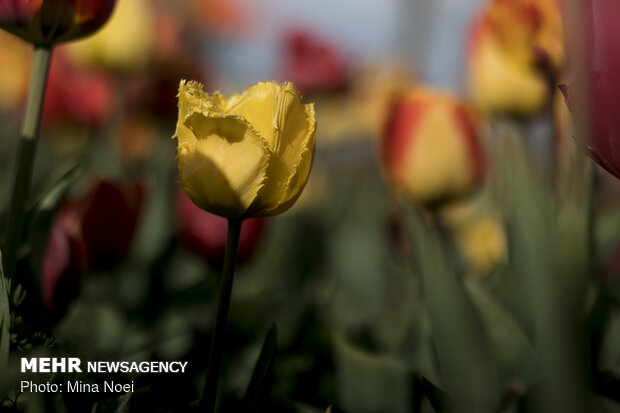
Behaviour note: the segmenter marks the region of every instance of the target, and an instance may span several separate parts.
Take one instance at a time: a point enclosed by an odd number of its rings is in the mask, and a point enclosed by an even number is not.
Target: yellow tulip
[[[289,209],[301,194],[309,175],[313,159],[316,136],[316,121],[313,103],[304,105],[293,84],[260,83],[245,90],[243,94],[226,98],[219,93],[206,94],[201,83],[181,81],[179,92],[179,116],[174,137],[178,139],[178,159],[181,184],[185,192],[194,203],[206,211],[231,219],[276,215]]]
[[[102,28],[97,34],[84,41],[73,44],[67,48],[76,61],[90,65],[101,65],[118,70],[132,70],[143,67],[151,57],[155,43],[155,16],[151,2],[144,0],[120,0],[111,17],[109,23]]]
[[[551,80],[562,70],[565,59],[561,10],[557,0],[490,0],[480,15],[474,21],[471,27],[467,56],[468,64],[468,83],[472,99],[480,110],[488,114],[508,113],[526,116],[538,113],[550,99],[549,86]]]

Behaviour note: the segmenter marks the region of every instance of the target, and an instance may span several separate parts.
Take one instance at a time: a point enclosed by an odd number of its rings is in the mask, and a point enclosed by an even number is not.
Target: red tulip
[[[282,64],[282,79],[292,81],[301,92],[306,94],[320,92],[336,92],[347,88],[350,82],[351,75],[347,59],[341,50],[312,33],[298,30],[293,30],[286,34],[285,43],[284,60]]]
[[[90,35],[102,26],[107,21],[115,5],[116,0],[0,0],[0,27],[27,41],[37,45],[53,45],[78,39]]]
[[[59,318],[66,310],[68,305],[78,294],[80,287],[82,274],[87,270],[110,270],[117,266],[127,257],[136,228],[143,194],[143,184],[135,182],[121,186],[103,179],[84,197],[66,202],[61,208],[53,223],[45,251],[42,268],[43,297],[45,306],[52,312],[52,318]]]
[[[588,0],[583,2],[585,23],[587,48],[585,52],[589,52],[587,59],[587,71],[589,76],[590,96],[590,109],[579,105],[572,97],[568,86],[564,85],[560,87],[566,98],[568,105],[572,110],[574,105],[579,110],[589,110],[591,123],[590,136],[585,137],[589,141],[592,158],[605,169],[616,177],[620,179],[620,24],[620,2],[613,0],[602,0],[598,1]]]
[[[97,271],[103,271],[112,269],[120,264],[125,259],[129,252],[132,240],[136,230],[144,193],[144,185],[140,182],[134,182],[121,186],[108,181],[101,180],[85,200],[85,206],[81,220],[82,235],[86,249],[90,268]]]
[[[58,123],[72,121],[87,125],[99,125],[109,118],[113,109],[114,97],[114,88],[111,80],[106,74],[90,69],[79,67],[72,63],[65,54],[57,53],[51,65],[46,97],[43,111],[44,121]]]
[[[227,236],[228,223],[226,219],[203,210],[198,207],[180,190],[177,197],[178,236],[180,243],[202,257],[211,265],[217,268],[222,266]],[[238,249],[237,264],[245,263],[252,255],[257,246],[263,232],[264,221],[261,217],[243,220]]]

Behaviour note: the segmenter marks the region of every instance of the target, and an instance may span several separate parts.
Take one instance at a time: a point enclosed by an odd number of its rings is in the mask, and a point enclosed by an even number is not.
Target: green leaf
[[[408,233],[413,247],[415,263],[419,271],[434,333],[434,341],[443,381],[449,394],[454,401],[455,412],[496,412],[499,405],[500,390],[497,369],[493,358],[488,336],[480,317],[468,297],[461,282],[449,264],[451,262],[440,239],[438,228],[431,228],[412,206],[403,208]]]
[[[419,395],[416,405],[414,408],[414,412],[422,411],[421,408],[422,396],[426,397],[436,413],[450,412],[449,405],[450,401],[448,395],[442,390],[424,377],[414,377],[414,387],[413,391]]]
[[[566,187],[559,188],[560,199],[555,199],[555,194],[533,170],[525,149],[520,140],[506,141],[505,154],[498,162],[511,171],[508,179],[501,183],[511,195],[508,214],[511,246],[511,262],[516,275],[523,280],[523,299],[527,301],[533,323],[534,337],[542,377],[540,397],[537,402],[541,411],[580,412],[585,410],[585,381],[583,374],[582,358],[576,338],[582,334],[578,327],[582,321],[589,252],[588,187],[587,168],[583,168],[576,178],[567,181]]]
[[[264,410],[264,404],[269,395],[271,385],[270,381],[272,376],[277,352],[277,329],[274,323],[268,333],[263,345],[258,359],[253,371],[252,376],[243,399],[243,403],[245,407],[244,411],[249,412],[259,412]]]
[[[601,371],[611,371],[620,368],[620,309],[618,308],[608,309],[609,313],[604,318],[605,324],[604,329],[602,332],[600,352],[598,354],[598,369]]]
[[[81,172],[81,168],[77,165],[73,164],[62,168],[58,174],[54,177],[32,206],[28,213],[27,222],[31,222],[30,229],[32,239],[31,243],[32,245],[31,262],[35,263],[35,268],[39,268],[43,257],[48,237],[50,227],[56,211],[67,192],[80,176]]]
[[[4,276],[2,264],[2,255],[0,250],[0,371],[6,371],[7,367],[10,345],[10,312],[9,301],[10,299]]]
[[[345,337],[334,330],[333,341],[336,372],[336,382],[338,394],[338,404],[345,412],[368,413],[382,412],[401,413],[410,412],[410,373],[400,359],[386,354],[379,354],[356,347]]]
[[[502,378],[503,383],[513,383],[517,380],[522,386],[529,387],[537,378],[535,360],[535,349],[522,328],[512,315],[499,305],[497,301],[478,283],[474,281],[466,281],[465,286],[471,300],[478,311],[487,330]]]
[[[596,413],[620,413],[620,403],[612,399],[597,395],[593,395],[592,400],[593,398],[593,411]]]
[[[52,178],[36,201],[35,201],[30,209],[38,213],[39,211],[54,209],[58,204],[67,191],[75,182],[78,179],[82,172],[81,167],[77,164],[69,164],[61,167],[58,172],[54,174]]]

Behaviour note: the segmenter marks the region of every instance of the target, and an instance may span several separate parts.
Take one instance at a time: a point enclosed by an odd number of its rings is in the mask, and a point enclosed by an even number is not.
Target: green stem
[[[213,330],[207,372],[207,376],[202,398],[200,405],[201,409],[208,413],[212,413],[215,411],[219,378],[219,374],[224,336],[231,297],[236,259],[239,240],[242,222],[240,219],[228,219],[228,230],[222,275],[219,288],[217,301],[218,301],[215,325]]]
[[[5,250],[5,264],[4,269],[7,277],[14,278],[20,241],[22,237],[26,206],[29,195],[41,119],[43,105],[51,58],[52,50],[50,46],[35,46],[31,75],[23,123],[22,134],[20,139],[8,217],[7,230],[4,242]]]

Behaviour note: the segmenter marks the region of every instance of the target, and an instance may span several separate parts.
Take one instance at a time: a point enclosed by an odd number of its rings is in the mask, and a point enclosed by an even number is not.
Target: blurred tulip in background
[[[423,89],[415,89],[406,94],[397,102],[389,116],[381,144],[381,154],[384,168],[388,178],[398,191],[419,202],[431,206],[468,195],[480,185],[484,178],[485,164],[482,145],[479,139],[477,121],[472,111],[463,103],[450,96]]]
[[[506,235],[501,221],[498,217],[490,215],[475,218],[458,230],[456,237],[459,248],[465,259],[469,267],[477,274],[486,274],[498,264],[506,264],[508,257],[508,251]]]
[[[587,83],[591,90],[586,91],[588,102],[576,102],[571,93],[571,87],[566,85],[560,86],[570,110],[588,111],[591,124],[588,136],[578,137],[587,141],[591,149],[592,158],[602,167],[616,177],[620,179],[620,79],[618,75],[620,71],[620,46],[617,40],[620,36],[620,3],[612,1],[588,1],[584,2],[583,24],[586,31],[585,35],[587,47],[584,51],[586,60]]]
[[[176,211],[178,227],[178,237],[180,243],[207,261],[208,264],[219,270],[223,263],[228,224],[226,219],[202,210],[191,201],[183,191],[179,189],[176,204]],[[242,264],[251,258],[258,245],[264,230],[265,221],[262,217],[245,220],[241,230],[237,254],[237,265]]]
[[[114,8],[116,0],[0,0],[0,28],[5,30],[31,43],[38,45],[53,45],[70,41],[85,37],[97,31],[107,20]]]
[[[322,92],[336,92],[345,90],[351,83],[351,72],[348,60],[343,51],[333,44],[328,43],[315,33],[305,30],[295,29],[287,32],[284,36],[284,48],[282,58],[281,76],[283,80],[292,81],[302,94],[310,94]]]
[[[28,72],[32,58],[32,52],[26,43],[5,32],[0,30],[0,110],[10,112],[16,111],[22,101],[24,92],[27,86],[28,80]]]
[[[537,113],[548,103],[553,86],[553,80],[561,70],[564,62],[563,29],[561,12],[557,0],[491,0],[478,17],[474,20],[470,29],[467,48],[468,74],[468,86],[473,101],[480,110],[488,114],[512,114],[525,116]]]
[[[119,0],[118,4],[108,23],[99,33],[84,41],[72,45],[69,49],[76,59],[91,65],[100,65],[124,72],[129,71],[134,71],[143,67],[148,61],[156,44],[155,35],[155,12],[150,1],[143,0]]]
[[[128,254],[137,225],[144,191],[143,184],[138,181],[123,185],[105,180],[99,180],[84,197],[68,200],[62,205],[53,222],[47,242],[43,259],[42,274],[44,304],[52,313],[53,319],[63,315],[70,303],[79,293],[82,275],[87,271],[109,271],[121,264]]]
[[[109,181],[103,180],[98,182],[84,200],[85,204],[81,218],[82,233],[87,253],[89,267],[95,271],[105,271],[120,265],[128,255],[137,226],[145,191],[144,185],[140,180],[121,185]]]
[[[66,55],[65,50],[59,49],[51,65],[47,89],[47,97],[44,104],[43,113],[44,122],[57,123],[71,122],[89,126],[98,126],[104,123],[110,117],[114,104],[114,88],[113,79],[104,72],[78,66]]]

